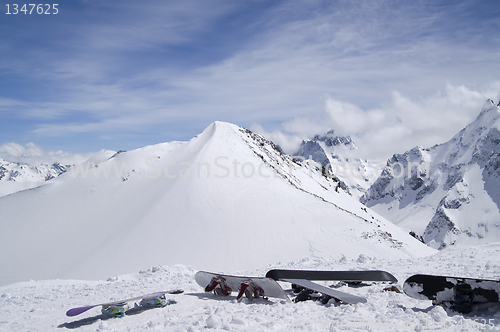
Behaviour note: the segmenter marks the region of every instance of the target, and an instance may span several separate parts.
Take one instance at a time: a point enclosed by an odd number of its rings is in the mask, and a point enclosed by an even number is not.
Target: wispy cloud
[[[360,135],[360,128],[370,131],[374,123],[410,117],[399,112],[409,106],[422,113],[448,82],[452,90],[463,85],[470,91],[483,91],[498,79],[500,47],[495,33],[500,26],[495,16],[499,11],[498,7],[466,1],[451,4],[447,2],[349,1],[282,1],[270,2],[257,0],[246,2],[217,2],[197,1],[175,2],[153,1],[146,4],[133,1],[111,2],[75,2],[59,20],[48,21],[38,33],[35,25],[20,26],[12,36],[0,32],[2,54],[8,54],[14,69],[0,65],[0,80],[11,82],[0,86],[0,116],[11,121],[31,120],[22,135],[34,142],[37,138],[60,137],[85,138],[94,149],[104,147],[97,137],[116,137],[115,143],[127,148],[137,147],[136,135],[158,131],[158,135],[149,135],[150,144],[171,139],[189,139],[214,120],[228,121],[267,132],[304,134],[323,124],[327,108],[334,113],[340,108],[344,116],[358,121],[329,122],[335,129]],[[169,137],[158,127],[182,127],[184,132]],[[24,35],[41,36],[45,33],[48,37],[38,44],[29,44]],[[17,137],[16,132],[6,130],[0,137],[0,143]],[[409,120],[406,129],[416,132],[420,128],[410,128],[409,123],[419,124]],[[134,137],[134,141],[123,139],[125,133]]]
[[[478,90],[467,87],[463,85],[455,86],[449,83],[440,91],[432,95],[415,98],[408,97],[397,91],[393,92],[391,96],[380,108],[363,109],[355,104],[325,96],[325,105],[323,115],[315,119],[307,118],[295,118],[283,124],[283,129],[270,132],[259,126],[253,128],[271,138],[292,154],[298,150],[298,146],[303,139],[309,138],[316,134],[322,134],[333,128],[338,135],[350,135],[360,148],[354,155],[361,158],[375,158],[382,159],[390,157],[394,153],[402,153],[418,145],[428,147],[447,141],[466,125],[475,120],[486,100],[493,96],[497,102],[500,98],[500,80]]]
[[[58,151],[46,150],[32,142],[30,142],[25,145],[21,145],[14,142],[10,142],[0,145],[0,158],[12,162],[37,166],[43,164],[50,165],[56,162],[66,165],[71,165],[83,162],[89,159],[92,155],[92,153],[82,154],[59,150]]]

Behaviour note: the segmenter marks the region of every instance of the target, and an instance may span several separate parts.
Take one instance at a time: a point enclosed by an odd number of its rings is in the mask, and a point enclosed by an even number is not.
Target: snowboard
[[[159,298],[166,294],[178,294],[183,293],[183,290],[177,289],[179,290],[163,291],[157,292],[139,296],[122,300],[90,305],[79,307],[69,309],[65,314],[70,317],[78,315],[91,309],[95,307],[101,306],[105,310],[114,306],[119,305],[125,304],[129,302],[140,300],[153,299]]]
[[[292,278],[293,279],[302,279],[320,281],[318,280],[332,281],[359,282],[366,281],[387,282],[397,283],[397,279],[391,274],[387,272],[377,270],[355,271],[325,271],[303,270],[293,270],[275,269],[267,272],[266,276],[275,280],[280,280]]]
[[[263,277],[257,277],[237,276],[214,273],[203,271],[198,271],[195,275],[196,282],[207,292],[213,292],[217,295],[229,295],[233,292],[238,292],[237,301],[241,301],[244,295],[250,300],[261,297],[271,297],[283,299],[289,299],[287,295],[278,283],[274,279]]]
[[[403,283],[403,291],[410,297],[422,300],[432,300],[436,304],[451,304],[450,308],[463,313],[471,312],[473,304],[484,303],[499,302],[500,288],[500,280],[492,280],[446,276],[430,275],[417,274],[410,277]]]
[[[327,297],[321,301],[326,304],[330,298],[334,298],[345,303],[349,304],[366,303],[367,301],[365,298],[334,290],[330,288],[314,283],[309,280],[303,279],[299,279],[288,278],[280,280],[284,281],[289,282],[295,285],[305,288],[310,291],[317,292],[322,294]],[[295,300],[295,302],[306,300],[310,298],[310,293],[306,292],[306,297],[301,298],[302,296],[300,293]]]

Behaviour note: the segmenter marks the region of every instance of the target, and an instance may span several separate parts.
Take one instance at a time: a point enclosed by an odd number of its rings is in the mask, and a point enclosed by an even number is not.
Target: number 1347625
[[[50,14],[54,15],[59,13],[58,4],[6,4],[6,14],[11,15],[23,14],[27,15],[36,14],[45,15]]]

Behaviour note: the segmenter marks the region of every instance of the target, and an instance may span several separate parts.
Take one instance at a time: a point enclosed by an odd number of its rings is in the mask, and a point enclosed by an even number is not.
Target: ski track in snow
[[[154,267],[134,274],[112,277],[105,281],[49,280],[24,282],[0,287],[0,331],[177,331],[396,331],[500,331],[500,303],[463,315],[441,307],[433,307],[430,301],[417,300],[395,292],[383,291],[389,284],[379,283],[357,287],[342,286],[335,289],[368,298],[368,303],[353,305],[323,305],[310,301],[298,303],[276,299],[235,302],[236,292],[229,297],[218,297],[210,293],[204,293],[194,280],[195,268],[180,265]],[[497,279],[500,266],[500,244],[480,247],[459,246],[448,248],[430,257],[393,260],[370,258],[362,255],[357,259],[343,258],[339,260],[310,258],[291,263],[280,263],[249,271],[240,271],[240,275],[263,276],[269,269],[278,268],[328,270],[358,270],[379,269],[388,271],[398,278],[397,286],[400,290],[405,279],[413,274],[422,273]],[[178,303],[162,308],[137,311],[122,318],[108,318],[101,315],[99,306],[75,317],[68,317],[64,314],[69,308],[127,298],[156,291],[183,288],[184,294],[167,296]],[[281,283],[284,289],[291,295],[289,283]]]

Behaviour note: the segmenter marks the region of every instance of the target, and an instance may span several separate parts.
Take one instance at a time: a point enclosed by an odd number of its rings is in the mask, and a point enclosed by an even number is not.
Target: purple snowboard
[[[165,294],[179,294],[183,292],[183,290],[173,290],[171,291],[162,291],[144,295],[126,299],[99,304],[90,305],[86,306],[78,307],[70,309],[66,312],[66,315],[72,317],[80,314],[95,307],[101,306],[105,307],[117,304],[144,299],[158,297]]]

